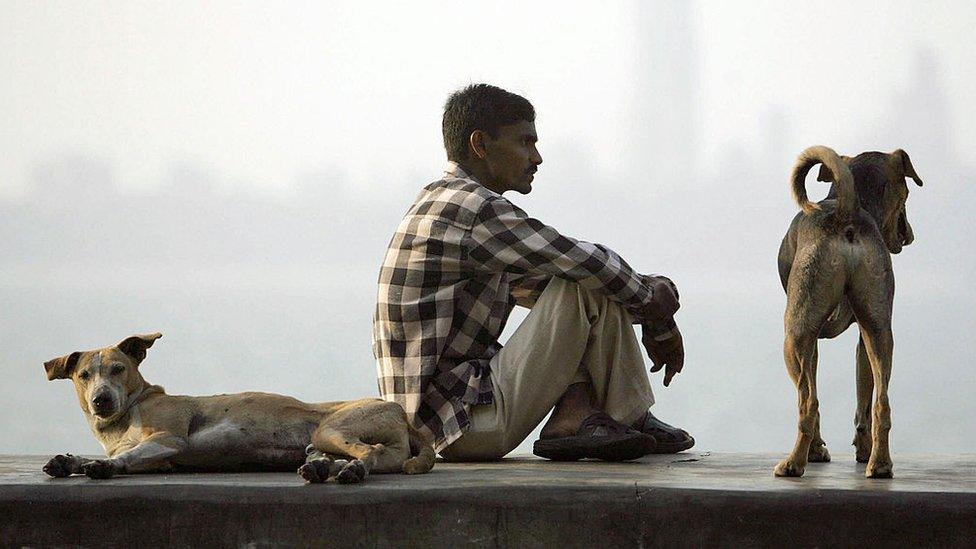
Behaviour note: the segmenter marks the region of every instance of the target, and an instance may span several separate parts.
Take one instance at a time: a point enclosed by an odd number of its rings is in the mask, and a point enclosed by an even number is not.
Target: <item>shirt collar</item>
[[[489,192],[496,195],[501,196],[500,194],[490,189],[484,185],[476,178],[467,172],[455,161],[448,161],[444,169],[444,173],[449,176],[456,178],[470,180],[476,182]]]
[[[445,174],[458,178],[463,179],[470,179],[474,180],[474,177],[469,174],[456,162],[452,161],[448,161],[444,169]]]

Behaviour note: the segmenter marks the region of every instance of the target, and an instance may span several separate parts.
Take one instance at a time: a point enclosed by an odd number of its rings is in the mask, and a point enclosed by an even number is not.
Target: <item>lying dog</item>
[[[827,147],[812,147],[802,152],[792,173],[792,194],[803,211],[795,216],[780,248],[778,259],[780,278],[787,295],[784,353],[787,369],[799,392],[799,424],[797,440],[792,453],[775,467],[775,476],[801,476],[808,461],[823,462],[831,460],[820,432],[816,379],[818,338],[834,338],[856,321],[861,332],[857,352],[857,400],[855,444],[857,461],[867,463],[865,475],[871,478],[891,478],[893,469],[889,451],[890,410],[887,393],[891,370],[893,342],[891,324],[894,281],[889,253],[896,254],[915,239],[904,208],[908,195],[907,176],[921,187],[922,183],[903,149],[892,153],[866,152],[853,158],[841,157]],[[808,201],[804,181],[809,170],[820,162],[819,181],[833,182],[828,198],[816,204]],[[872,390],[876,394],[872,415]]]
[[[434,465],[434,452],[429,440],[410,425],[400,405],[375,399],[309,404],[284,396],[258,392],[202,397],[167,395],[161,387],[147,383],[138,369],[148,349],[161,334],[130,336],[115,346],[70,354],[44,363],[48,379],[72,379],[81,408],[109,459],[90,460],[66,454],[53,457],[43,468],[47,474],[58,478],[81,472],[92,478],[108,478],[116,474],[190,470],[201,471],[296,470],[307,481],[317,483],[332,479],[340,483],[360,483],[370,473],[427,473]]]

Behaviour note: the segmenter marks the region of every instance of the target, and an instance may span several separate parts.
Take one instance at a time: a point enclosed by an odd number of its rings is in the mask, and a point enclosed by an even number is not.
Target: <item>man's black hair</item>
[[[476,130],[486,131],[491,137],[497,137],[499,128],[522,121],[535,122],[535,111],[530,102],[525,98],[495,86],[483,83],[470,85],[454,92],[448,99],[445,105],[442,124],[443,139],[448,159],[457,162],[467,159],[469,139],[472,132]]]

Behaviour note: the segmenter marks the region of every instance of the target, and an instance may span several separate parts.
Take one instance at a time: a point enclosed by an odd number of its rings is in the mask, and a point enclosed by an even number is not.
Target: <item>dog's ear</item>
[[[824,182],[833,182],[834,178],[831,171],[825,164],[821,164],[821,166],[818,174],[817,181]],[[841,161],[849,166],[850,164],[851,157],[845,156],[840,156]]]
[[[154,344],[155,340],[162,337],[161,333],[156,333],[130,336],[119,343],[116,347],[132,359],[138,364],[146,357],[146,350]]]
[[[900,167],[905,177],[909,177],[919,186],[923,186],[923,182],[916,173],[907,152],[901,149],[898,149],[891,154],[900,165]]]
[[[68,355],[49,360],[44,363],[48,381],[58,379],[66,379],[70,376],[78,361],[82,353],[78,350]]]

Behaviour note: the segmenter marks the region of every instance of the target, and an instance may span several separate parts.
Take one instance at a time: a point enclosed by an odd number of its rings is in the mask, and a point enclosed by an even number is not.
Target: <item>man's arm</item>
[[[476,268],[493,272],[501,271],[536,276],[554,276],[576,282],[585,288],[601,291],[622,304],[633,314],[636,323],[643,321],[654,306],[652,285],[646,279],[631,268],[618,254],[601,245],[580,241],[562,234],[538,220],[530,217],[522,210],[503,198],[497,198],[487,202],[479,212],[477,221],[472,228],[467,258]]]

